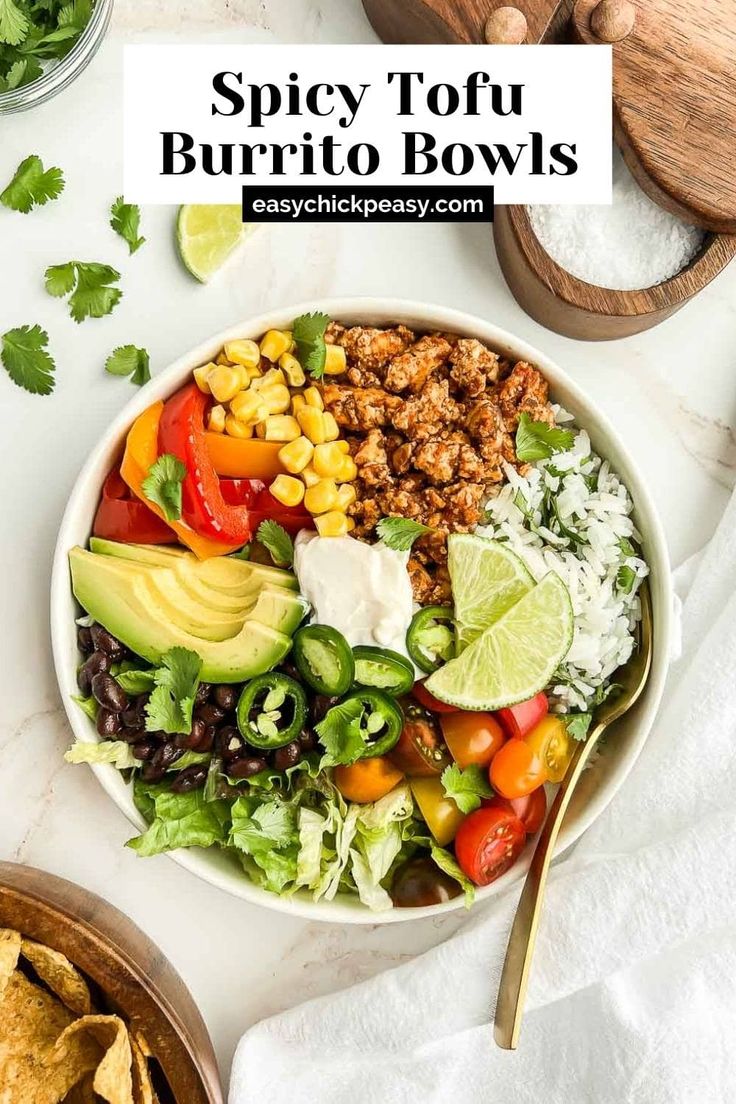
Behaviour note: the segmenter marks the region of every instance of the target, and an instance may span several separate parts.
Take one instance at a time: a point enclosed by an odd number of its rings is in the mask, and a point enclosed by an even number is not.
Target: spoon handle
[[[495,1014],[494,1037],[501,1048],[512,1050],[517,1047],[529,978],[549,870],[559,832],[571,799],[584,768],[605,726],[599,724],[576,749],[565,777],[559,788],[537,842],[521,895],[510,935],[500,982]]]

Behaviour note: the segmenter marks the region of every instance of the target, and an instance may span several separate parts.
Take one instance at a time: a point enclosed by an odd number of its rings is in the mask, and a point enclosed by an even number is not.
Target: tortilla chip
[[[0,999],[17,965],[21,946],[21,937],[19,933],[10,929],[0,928]]]
[[[146,1055],[136,1041],[135,1035],[130,1034],[130,1041],[132,1056],[133,1096],[134,1104],[157,1104],[157,1098],[152,1083]]]
[[[64,1099],[63,1104],[98,1104],[99,1099],[93,1089],[92,1077],[88,1075],[72,1089]]]
[[[135,1042],[146,1059],[153,1057],[153,1053],[149,1044],[148,1043],[146,1038],[141,1031],[129,1029],[129,1033],[131,1037]]]
[[[133,1104],[131,1064],[132,1060],[131,1049],[125,1024],[116,1016],[90,1015],[74,1021],[62,1034],[44,1063],[44,1093],[39,1095],[38,1104],[57,1104],[85,1074],[94,1071],[92,1083],[94,1091],[108,1104]]]
[[[0,1085],[3,1089],[2,1104],[27,1104],[31,1101],[36,1101],[38,1089],[44,1079],[43,1062],[62,1033],[74,1020],[72,1013],[51,994],[28,980],[23,974],[16,970],[8,980],[0,1006],[0,1023],[3,1027],[0,1045]],[[54,1099],[55,1104],[62,1098],[62,1094]]]
[[[23,938],[21,948],[21,954],[30,964],[40,978],[70,1010],[82,1016],[89,1014],[92,1008],[91,996],[87,983],[79,972],[63,954],[51,948]]]

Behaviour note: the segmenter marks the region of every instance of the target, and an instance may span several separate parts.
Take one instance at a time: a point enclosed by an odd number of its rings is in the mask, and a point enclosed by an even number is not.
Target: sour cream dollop
[[[392,649],[406,655],[405,639],[413,611],[412,589],[406,566],[409,554],[392,550],[381,543],[369,545],[351,537],[322,537],[303,530],[296,538],[294,567],[302,593],[312,605],[314,622],[331,626],[343,634],[351,646],[362,645],[376,645]]]

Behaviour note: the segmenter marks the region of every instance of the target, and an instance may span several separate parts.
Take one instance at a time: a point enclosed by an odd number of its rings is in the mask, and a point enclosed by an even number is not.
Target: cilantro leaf
[[[28,18],[14,0],[0,0],[0,42],[12,46],[21,45],[29,30],[29,22]]]
[[[123,196],[118,196],[111,206],[110,225],[115,232],[127,242],[130,254],[134,254],[147,239],[139,235],[140,215],[140,209],[137,205],[125,203]]]
[[[633,543],[626,537],[619,538],[618,544],[619,548],[624,555],[628,557],[637,557],[639,554]]]
[[[564,719],[568,733],[574,739],[581,742],[586,741],[592,718],[592,713],[588,712],[568,714]]]
[[[185,464],[173,454],[163,454],[154,462],[142,484],[142,489],[147,499],[160,507],[167,521],[175,521],[181,519],[182,507],[182,482],[187,472]]]
[[[182,647],[173,647],[162,658],[162,664],[154,673],[155,686],[146,705],[146,730],[173,733],[190,733],[192,725],[192,714],[202,666],[202,659],[194,652]]]
[[[21,162],[9,184],[0,194],[0,203],[13,210],[23,213],[28,213],[36,206],[43,206],[47,201],[56,199],[63,190],[65,182],[61,168],[54,167],[44,170],[42,160],[36,155],[30,155]]]
[[[380,520],[376,528],[379,537],[388,548],[398,551],[408,551],[417,538],[432,531],[432,528],[407,518],[395,517],[388,517]]]
[[[280,801],[272,800],[258,805],[251,811],[252,800],[246,797],[237,799],[232,808],[232,829],[228,840],[229,844],[248,854],[254,855],[260,852],[285,847],[295,840],[296,833],[296,810]]]
[[[356,761],[363,753],[367,744],[360,728],[365,708],[359,699],[354,698],[330,708],[323,719],[315,726],[315,730],[325,750],[321,766],[348,765]]]
[[[228,554],[230,558],[238,559],[240,560],[249,561],[251,557],[251,552],[252,548],[251,543],[246,543],[240,548],[233,552]]]
[[[477,764],[472,764],[462,770],[456,762],[444,769],[441,780],[446,796],[453,800],[461,812],[467,814],[479,808],[481,803],[481,798],[493,796],[493,791],[485,775]]]
[[[314,379],[321,379],[324,375],[324,371],[326,359],[326,346],[324,335],[330,318],[325,314],[320,312],[313,312],[299,316],[294,322],[292,329],[294,339],[296,346],[296,355],[305,372],[309,373]]]
[[[105,364],[105,370],[112,375],[121,376],[129,376],[132,383],[138,386],[142,386],[150,380],[150,359],[147,350],[133,345],[127,345],[116,348],[110,355]]]
[[[39,62],[34,57],[19,57],[9,67],[4,77],[0,75],[0,91],[4,92],[13,90],[28,84],[42,76],[42,68]]]
[[[109,286],[120,280],[120,273],[110,266],[94,262],[71,261],[61,265],[51,266],[45,272],[45,286],[49,294],[55,297],[69,296],[69,305],[71,317],[79,323],[88,317],[100,318],[110,313],[119,302],[122,296],[122,290]]]
[[[55,384],[54,376],[55,364],[46,347],[48,343],[48,334],[37,325],[31,326],[26,325],[7,331],[0,340],[0,358],[11,379],[19,386],[34,394],[48,395],[53,391]]]
[[[636,571],[628,565],[621,565],[618,570],[616,578],[616,584],[619,590],[626,594],[631,594],[637,579]]]
[[[290,536],[281,525],[271,519],[267,519],[260,524],[257,531],[257,540],[267,549],[275,563],[281,566],[289,566],[293,563],[294,551],[293,542]]]
[[[566,451],[572,447],[574,440],[574,431],[557,427],[551,427],[544,422],[534,421],[526,413],[522,413],[519,420],[515,442],[517,458],[525,462],[532,462],[542,459],[547,459],[556,453]]]

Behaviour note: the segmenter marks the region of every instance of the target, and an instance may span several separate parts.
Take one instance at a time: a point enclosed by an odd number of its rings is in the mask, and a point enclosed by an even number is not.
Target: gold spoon
[[[604,731],[627,712],[641,695],[650,670],[652,654],[652,616],[649,589],[645,580],[640,589],[641,619],[638,628],[638,650],[616,676],[621,690],[599,706],[595,716],[595,723],[586,741],[576,748],[564,779],[559,788],[537,842],[519,902],[510,935],[500,982],[495,1014],[494,1038],[501,1048],[512,1050],[517,1047],[531,967],[549,870],[560,829],[577,784]]]

